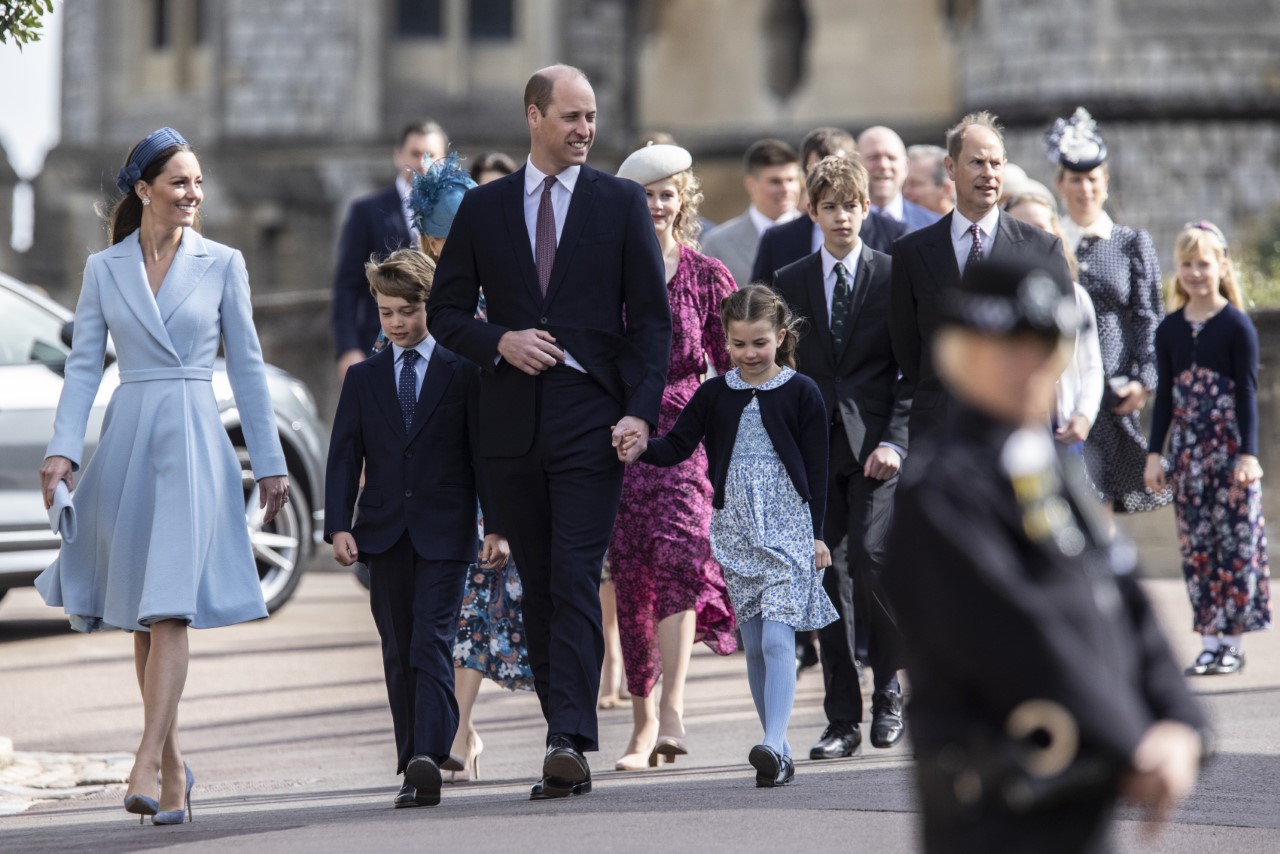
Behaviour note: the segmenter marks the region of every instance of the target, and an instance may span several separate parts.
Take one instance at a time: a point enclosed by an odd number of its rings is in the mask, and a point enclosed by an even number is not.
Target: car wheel
[[[269,524],[264,522],[265,511],[259,507],[259,488],[249,467],[247,450],[237,447],[237,456],[241,459],[243,485],[245,494],[245,514],[253,553],[257,566],[264,599],[269,613],[273,613],[287,602],[297,588],[304,570],[303,564],[311,534],[311,521],[310,510],[305,493],[296,487],[289,490],[289,501]],[[291,483],[299,483],[298,479],[290,476]]]

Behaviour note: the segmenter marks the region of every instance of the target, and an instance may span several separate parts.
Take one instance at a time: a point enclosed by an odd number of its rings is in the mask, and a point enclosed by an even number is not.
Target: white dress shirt
[[[537,252],[537,216],[546,175],[534,165],[530,156],[526,161],[524,207],[524,216],[532,253],[536,264]],[[560,241],[572,196],[580,171],[580,166],[574,164],[558,174],[552,187],[551,194],[555,225],[557,248]],[[566,365],[584,373],[586,369],[562,346]]]
[[[1077,304],[1085,318],[1085,327],[1076,333],[1074,354],[1057,383],[1057,423],[1059,427],[1064,426],[1074,414],[1084,415],[1091,426],[1095,423],[1102,399],[1104,387],[1104,373],[1094,306],[1089,294],[1076,282],[1074,289]]]
[[[428,364],[435,347],[435,340],[429,335],[414,347],[410,348],[404,348],[392,342],[392,346],[394,358],[395,386],[398,390],[402,370],[404,363],[404,354],[407,349],[416,350],[420,356],[413,366],[415,374],[415,399],[420,395]]]
[[[797,208],[784,213],[777,219],[773,220],[762,213],[753,205],[749,205],[747,215],[759,235],[761,235],[771,227],[791,221],[801,214]]]
[[[851,252],[842,258],[836,258],[824,245],[820,248],[827,313],[829,326],[832,315],[834,292],[837,281],[835,267],[837,263],[843,264],[848,274],[851,298],[853,291],[853,285],[855,281],[858,261],[862,250],[862,242],[860,238]]]
[[[896,197],[887,204],[882,207],[872,205],[871,210],[885,215],[899,223],[903,223],[905,218],[904,198],[900,192]]]
[[[413,186],[406,174],[398,174],[395,180],[395,185],[401,200],[401,210],[412,242],[416,244],[419,235],[414,223],[413,213],[408,200]]]
[[[1088,226],[1083,227],[1077,224],[1068,216],[1062,219],[1062,230],[1068,246],[1076,253],[1082,238],[1089,237],[1108,240],[1112,238],[1114,222],[1106,212],[1102,211],[1098,217]]]
[[[951,236],[959,270],[963,275],[973,240],[970,228],[973,224],[956,209],[952,211]],[[982,258],[989,258],[996,238],[1000,212],[998,207],[994,207],[977,222],[982,235]]]

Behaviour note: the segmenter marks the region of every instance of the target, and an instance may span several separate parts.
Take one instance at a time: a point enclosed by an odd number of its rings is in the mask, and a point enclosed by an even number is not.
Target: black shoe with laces
[[[827,726],[818,742],[811,749],[809,755],[811,760],[836,759],[855,755],[860,748],[862,737],[859,724],[845,721],[834,721]]]

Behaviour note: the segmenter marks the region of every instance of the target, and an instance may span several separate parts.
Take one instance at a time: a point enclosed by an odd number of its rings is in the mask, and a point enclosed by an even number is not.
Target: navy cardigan
[[[1167,316],[1158,327],[1155,338],[1158,377],[1148,450],[1153,453],[1162,451],[1173,417],[1172,388],[1177,375],[1194,365],[1211,370],[1234,383],[1235,411],[1241,442],[1239,453],[1256,456],[1258,452],[1256,391],[1259,354],[1256,332],[1248,316],[1230,304],[1207,321],[1198,336],[1194,336],[1182,308]]]
[[[753,397],[759,396],[762,422],[799,495],[810,505],[815,539],[822,539],[827,499],[827,470],[830,427],[821,393],[815,381],[799,372],[779,387],[766,391],[731,389],[722,375],[701,384],[670,431],[663,437],[651,438],[641,461],[658,466],[674,466],[690,457],[700,441],[704,442],[708,459],[708,475],[714,488],[713,507],[723,510],[725,485],[742,413]]]

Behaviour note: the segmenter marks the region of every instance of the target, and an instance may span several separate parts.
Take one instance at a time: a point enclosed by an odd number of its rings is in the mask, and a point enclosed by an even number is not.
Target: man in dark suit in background
[[[894,354],[905,377],[914,388],[909,427],[911,444],[941,421],[946,411],[948,397],[933,364],[933,336],[939,325],[942,295],[957,285],[966,266],[990,258],[1008,260],[1023,258],[1058,270],[1070,281],[1061,240],[1045,231],[1022,223],[998,209],[1006,156],[1002,132],[990,112],[968,114],[946,134],[947,155],[944,164],[956,188],[956,208],[934,224],[901,238],[894,246],[890,324]]]
[[[819,631],[825,690],[824,707],[829,723],[809,758],[826,759],[852,755],[861,744],[862,699],[856,662],[855,625],[864,624],[874,676],[871,741],[878,748],[893,746],[903,734],[897,631],[880,584],[898,471],[907,446],[907,423],[911,393],[894,360],[888,332],[890,257],[867,246],[857,235],[868,209],[867,172],[857,159],[836,155],[820,161],[809,171],[807,184],[812,212],[825,238],[819,250],[775,273],[773,286],[798,315],[808,319],[809,333],[800,337],[797,353],[798,369],[819,384],[830,420],[829,493],[826,526],[834,560],[824,576],[824,587],[842,618]]]
[[[751,274],[751,282],[770,282],[776,271],[810,254],[818,251],[823,241],[822,233],[807,207],[808,214],[767,230],[761,237]],[[809,132],[802,141],[800,155],[806,176],[815,164],[829,155],[856,155],[857,149],[852,135],[842,129],[831,127],[819,127]],[[906,226],[880,213],[870,212],[863,219],[859,237],[866,246],[886,254],[891,253],[893,241],[907,232]]]
[[[871,179],[870,189],[873,212],[881,213],[904,225],[909,233],[936,222],[940,215],[905,199],[902,194],[908,171],[908,159],[905,146],[900,136],[889,127],[874,126],[863,131],[858,138],[858,151]]]
[[[568,66],[553,66],[532,75],[523,98],[532,146],[526,165],[516,173],[470,190],[462,200],[441,258],[429,306],[430,330],[441,342],[482,366],[480,446],[483,465],[521,576],[527,643],[537,692],[549,730],[541,778],[530,794],[535,800],[590,792],[590,770],[582,751],[598,750],[596,703],[604,647],[598,585],[619,501],[623,472],[609,432],[639,431],[643,447],[658,417],[669,357],[671,325],[663,262],[642,187],[592,169],[585,162],[595,135],[596,97],[584,73]],[[481,287],[487,301],[488,323],[473,316]]]
[[[401,132],[400,143],[392,152],[397,174],[393,184],[354,201],[349,209],[340,234],[332,290],[331,323],[334,340],[339,382],[344,378],[347,367],[368,357],[378,332],[378,318],[375,304],[369,293],[363,266],[371,259],[381,260],[398,248],[417,246],[417,238],[406,202],[413,174],[424,172],[430,163],[445,156],[449,139],[437,122],[425,120],[407,125]]]

